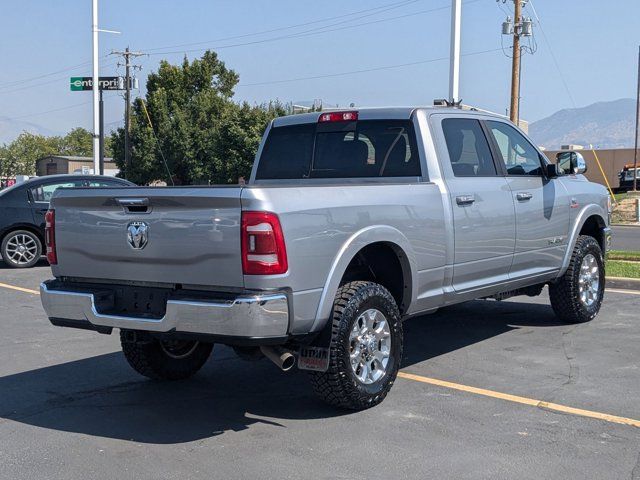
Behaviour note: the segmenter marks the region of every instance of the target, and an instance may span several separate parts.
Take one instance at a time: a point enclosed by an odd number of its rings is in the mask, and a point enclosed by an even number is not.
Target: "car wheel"
[[[177,380],[189,378],[197,373],[202,367],[210,356],[214,344],[195,341],[171,340],[158,340],[150,337],[135,335],[132,340],[129,331],[121,330],[120,336],[122,349],[126,359],[132,368],[142,375],[152,379],[161,380]]]
[[[549,285],[549,290],[551,305],[557,317],[565,323],[582,323],[592,320],[598,313],[601,307],[605,286],[605,271],[603,255],[599,243],[592,237],[583,235],[578,237],[568,269],[562,277],[555,282]]]
[[[329,404],[347,409],[360,410],[372,407],[383,401],[395,381],[402,357],[403,339],[402,325],[398,308],[394,299],[387,289],[373,282],[355,281],[343,285],[337,292],[334,303],[331,320],[332,335],[329,352],[329,366],[327,372],[309,372],[311,383],[317,395]]]
[[[32,267],[38,262],[41,257],[42,251],[42,245],[40,240],[36,234],[26,230],[17,230],[7,234],[4,238],[0,247],[3,260],[9,267],[16,268],[28,268]]]

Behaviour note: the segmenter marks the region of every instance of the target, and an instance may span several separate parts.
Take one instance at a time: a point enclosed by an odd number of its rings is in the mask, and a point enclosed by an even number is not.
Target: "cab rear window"
[[[411,121],[397,120],[363,120],[355,122],[340,122],[324,124],[304,124],[271,128],[260,158],[255,180],[281,179],[393,177],[416,177],[421,175],[421,170],[413,125]]]

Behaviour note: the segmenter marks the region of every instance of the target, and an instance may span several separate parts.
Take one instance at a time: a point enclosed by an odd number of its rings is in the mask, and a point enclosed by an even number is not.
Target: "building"
[[[94,174],[93,164],[93,157],[50,155],[36,160],[36,176],[42,176],[60,174],[70,174],[75,173]],[[104,158],[104,175],[115,176],[120,172],[112,158]]]
[[[599,160],[605,175],[612,189],[618,188],[619,184],[618,173],[622,170],[625,164],[632,164],[634,160],[634,148],[605,149],[595,149],[595,151],[587,148],[574,148],[580,146],[572,145],[573,149],[579,151],[586,161],[587,167],[586,177],[591,181],[607,186],[604,177],[596,161],[596,155]],[[555,164],[556,154],[565,150],[545,150],[544,154]],[[640,153],[638,160],[640,165]]]

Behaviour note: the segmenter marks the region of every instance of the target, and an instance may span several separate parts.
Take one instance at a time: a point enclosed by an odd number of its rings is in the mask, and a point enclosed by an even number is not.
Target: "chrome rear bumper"
[[[118,316],[99,313],[96,308],[94,294],[70,291],[63,288],[51,288],[43,282],[40,287],[42,305],[47,315],[53,323],[61,324],[60,320],[80,323],[86,322],[95,327],[119,328],[155,332],[181,332],[197,334],[236,337],[264,338],[287,336],[289,321],[289,309],[286,295],[280,293],[270,294],[242,295],[230,300],[195,301],[189,300],[167,300],[165,316],[158,319]]]

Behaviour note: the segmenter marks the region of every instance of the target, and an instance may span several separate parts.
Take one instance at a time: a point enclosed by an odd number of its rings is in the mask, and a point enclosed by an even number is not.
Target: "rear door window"
[[[321,124],[310,124],[272,128],[259,161],[256,179],[351,178],[384,177],[416,177],[421,175],[419,156],[412,122],[407,120],[364,120],[355,122],[340,122]]]

